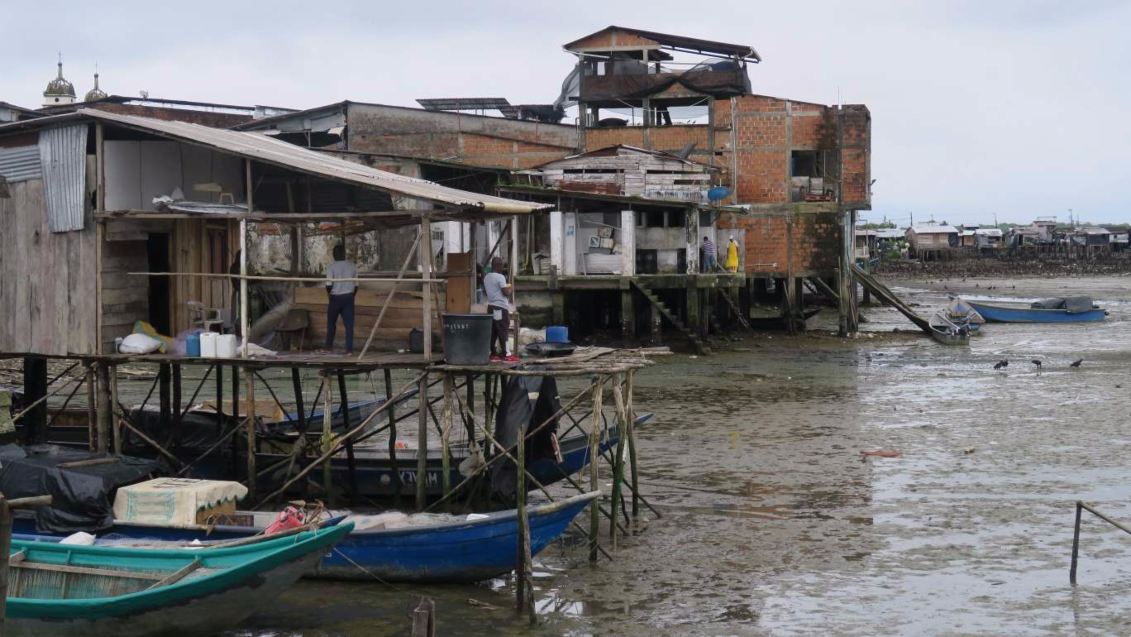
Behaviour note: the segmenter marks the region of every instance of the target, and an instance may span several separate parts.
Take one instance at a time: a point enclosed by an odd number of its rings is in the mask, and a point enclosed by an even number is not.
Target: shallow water
[[[1052,326],[990,324],[967,348],[942,346],[922,335],[890,333],[911,325],[889,308],[868,308],[862,337],[760,335],[740,345],[750,350],[694,359],[678,354],[637,375],[636,409],[657,414],[639,433],[643,492],[665,517],[645,516],[634,537],[622,539],[614,561],[591,566],[580,538],[570,534],[535,559],[539,625],[532,628],[513,615],[514,583],[509,577],[474,586],[425,587],[302,582],[233,635],[408,635],[411,609],[422,594],[437,599],[438,634],[586,635],[725,634],[748,635],[1035,635],[1131,633],[1131,538],[1092,517],[1085,516],[1078,587],[1067,585],[1075,499],[1084,499],[1119,519],[1131,520],[1131,490],[1126,465],[1131,439],[1126,407],[1131,389],[1131,294],[1117,278],[1071,279],[1075,292],[1091,290],[1112,314],[1105,323]],[[927,314],[955,289],[1022,298],[1058,293],[1049,280],[1019,279],[987,292],[979,282],[905,283],[897,291]],[[899,458],[862,458],[861,450],[898,450]],[[819,316],[811,325],[828,326],[836,318]],[[1001,359],[1011,360],[1005,371],[991,369]],[[1066,366],[1078,357],[1086,360],[1078,370]],[[502,608],[493,610],[471,603],[471,599]],[[1031,359],[1043,360],[1039,374]]]

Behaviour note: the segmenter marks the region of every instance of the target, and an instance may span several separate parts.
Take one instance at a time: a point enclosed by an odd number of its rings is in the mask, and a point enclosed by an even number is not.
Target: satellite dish
[[[707,197],[712,202],[717,202],[722,200],[729,196],[730,192],[729,188],[725,186],[717,186],[710,188],[707,192]]]

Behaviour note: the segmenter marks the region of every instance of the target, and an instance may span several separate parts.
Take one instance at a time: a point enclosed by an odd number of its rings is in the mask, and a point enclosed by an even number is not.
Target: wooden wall
[[[149,320],[149,290],[147,277],[127,274],[131,272],[143,272],[148,270],[147,240],[135,238],[131,240],[106,240],[102,247],[102,346],[104,352],[113,352],[113,339],[131,334],[136,320]],[[107,224],[107,234],[111,234],[115,221]],[[146,233],[140,233],[143,238]]]
[[[423,325],[423,293],[418,291],[398,291],[392,300],[374,337],[373,349],[380,352],[408,348],[409,332]],[[309,311],[309,327],[306,332],[306,350],[324,347],[327,330],[327,315],[328,297],[323,285],[309,287],[299,287],[295,289],[292,309],[304,309]],[[386,293],[363,289],[358,292],[355,302],[355,325],[354,329],[355,351],[360,351],[385,302]],[[438,299],[442,303],[446,293],[441,289],[433,300],[433,331],[438,333],[443,330],[439,312],[435,307]],[[343,325],[339,322],[335,346],[340,350],[344,345]],[[292,341],[292,347],[297,348],[297,342]]]
[[[10,185],[10,198],[0,199],[0,353],[59,355],[96,353],[96,233],[91,209],[88,203],[83,230],[64,233],[48,232],[42,179],[14,183]]]

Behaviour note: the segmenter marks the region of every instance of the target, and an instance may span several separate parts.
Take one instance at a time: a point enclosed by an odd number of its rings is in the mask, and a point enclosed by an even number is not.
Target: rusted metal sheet
[[[185,122],[169,121],[83,109],[73,114],[41,119],[39,125],[69,120],[73,117],[91,118],[180,141],[205,146],[219,151],[333,180],[429,201],[449,207],[478,210],[501,215],[524,214],[550,208],[548,204],[533,203],[474,193],[444,186],[429,181],[396,174],[350,162],[274,139],[262,134],[210,128]],[[0,127],[0,133],[26,128],[27,121]]]
[[[38,179],[42,177],[39,149],[37,145],[32,145],[14,148],[0,148],[0,173],[10,184],[31,179]]]
[[[44,194],[48,219],[48,229],[52,232],[65,232],[84,229],[84,203],[86,170],[87,124],[55,126],[40,131],[39,153],[44,179]]]

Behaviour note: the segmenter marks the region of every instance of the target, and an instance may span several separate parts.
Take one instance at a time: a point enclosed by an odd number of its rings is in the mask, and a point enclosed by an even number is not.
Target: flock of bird
[[[1009,361],[1004,359],[994,364],[993,368],[996,370],[1000,370],[1009,366]],[[1069,367],[1074,368],[1079,368],[1083,362],[1083,358],[1076,360],[1069,364]],[[1037,359],[1032,359],[1031,362],[1037,369],[1039,372],[1042,368],[1042,361]]]

